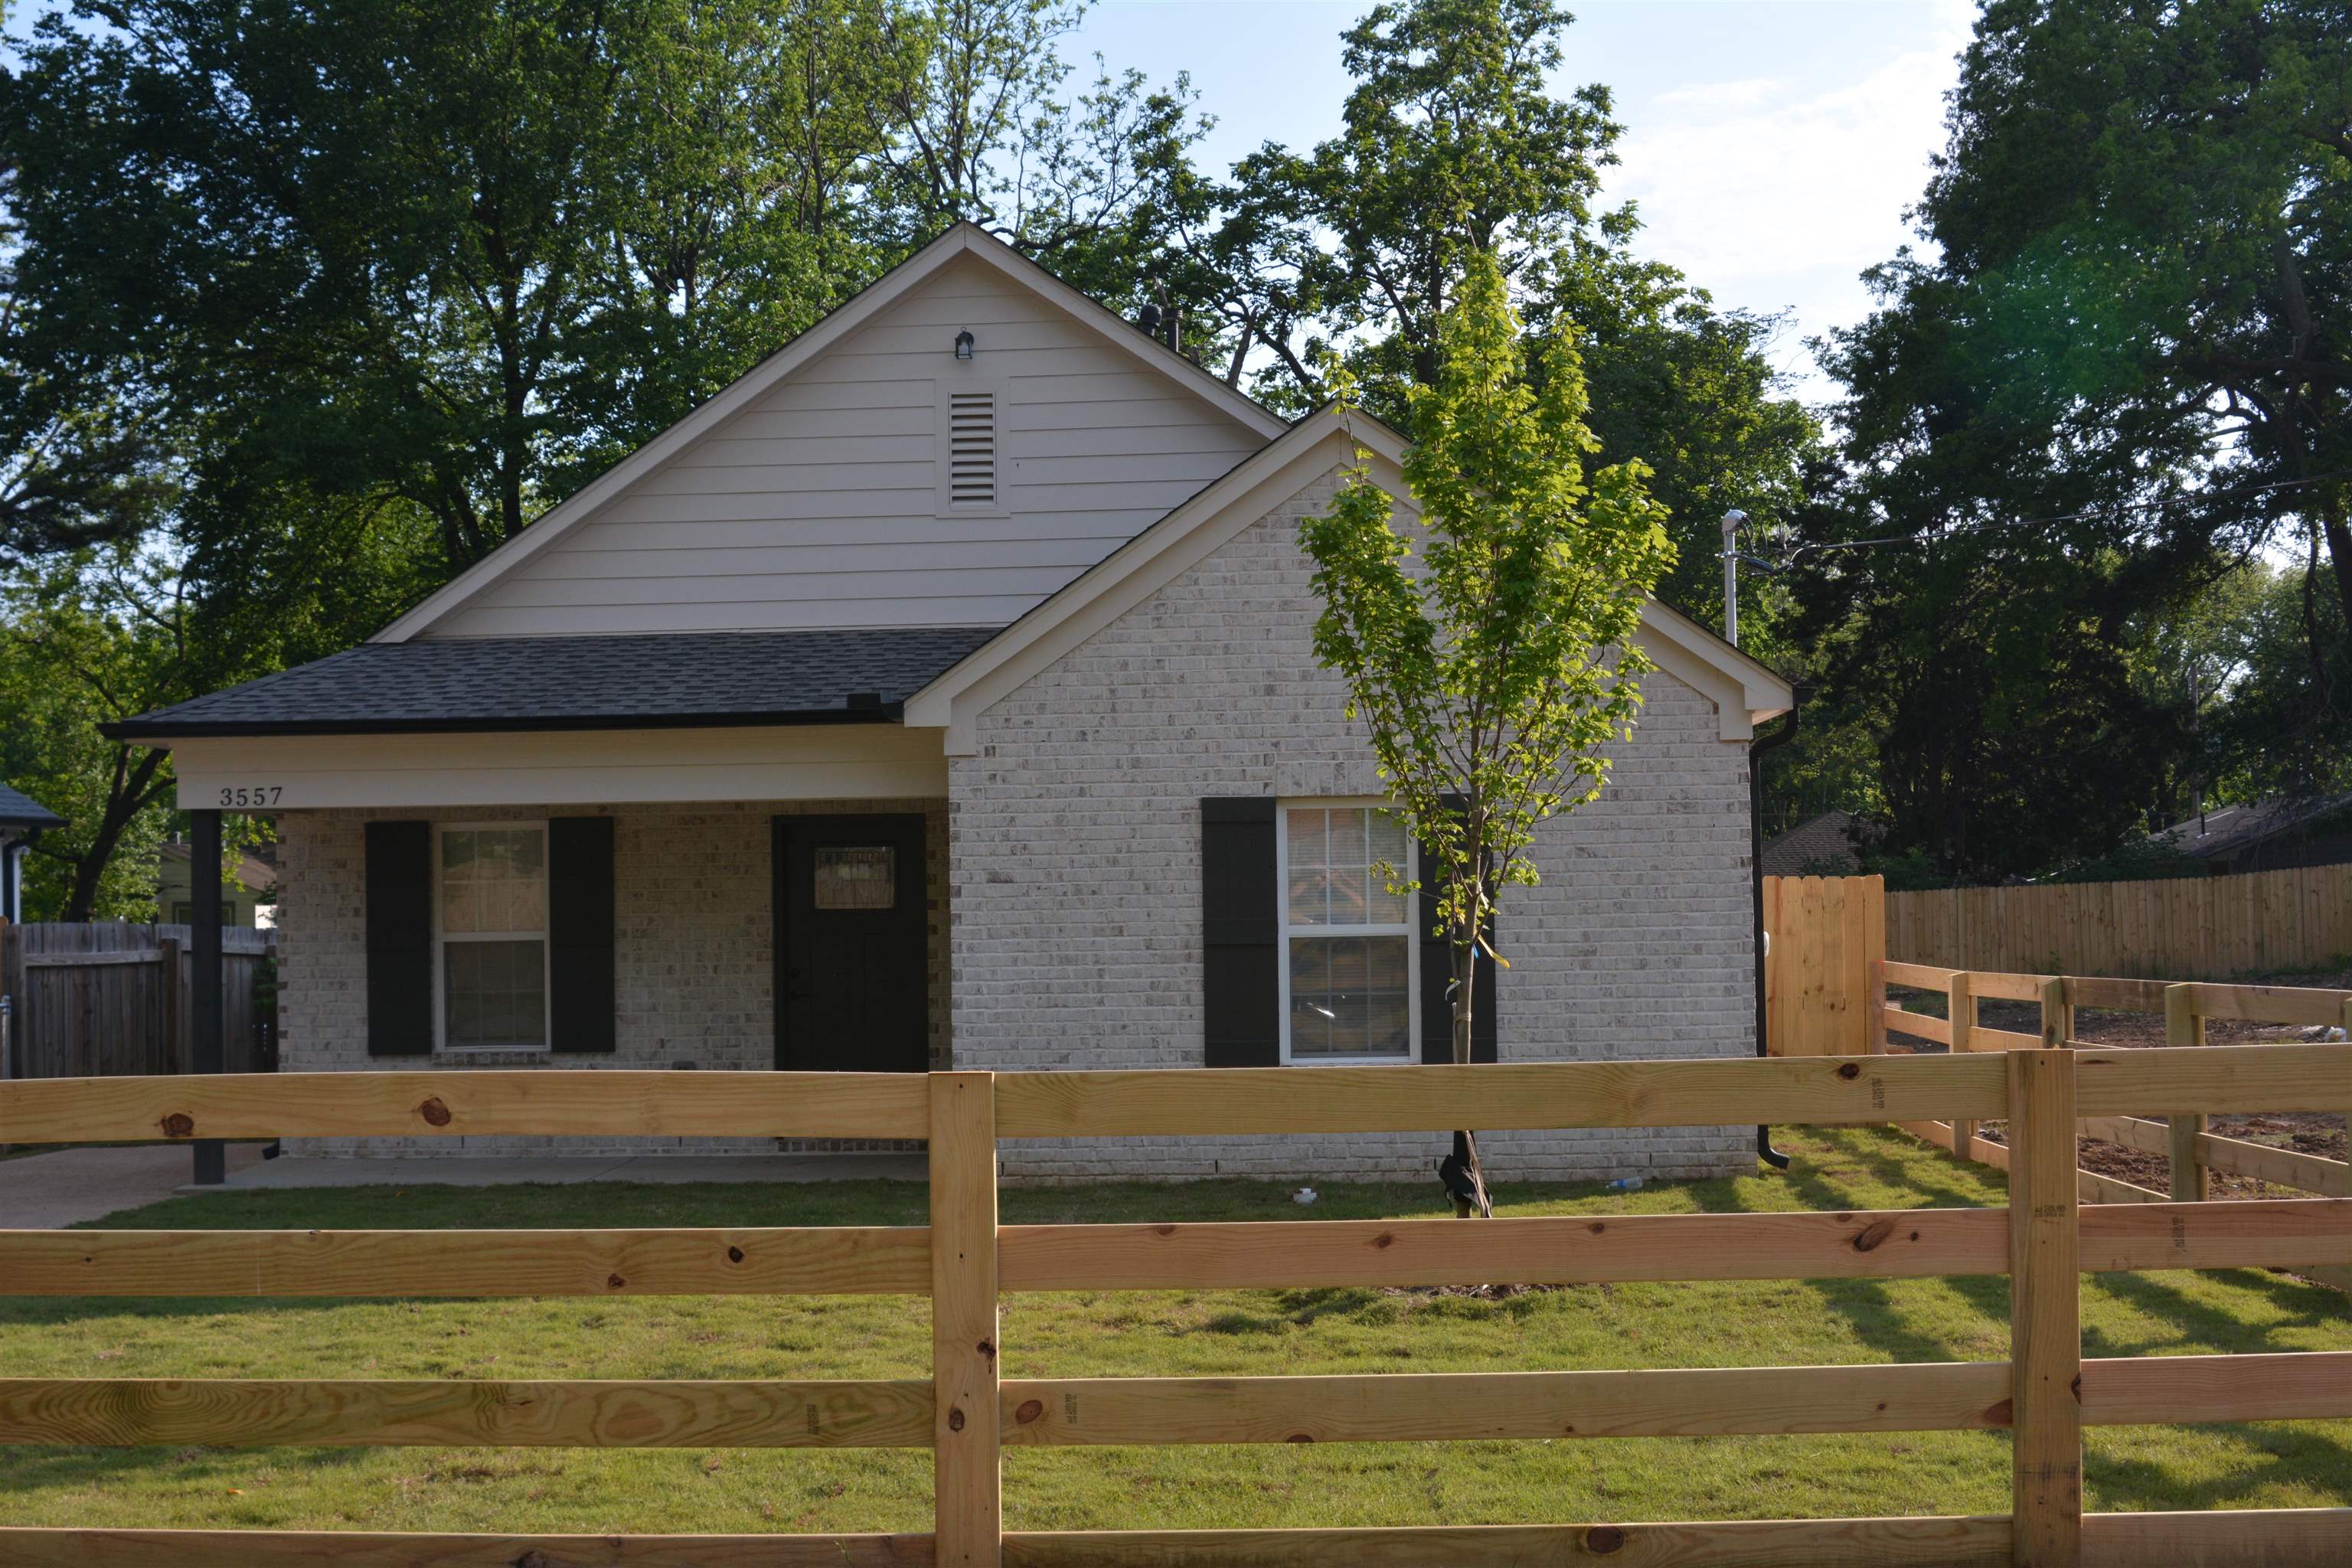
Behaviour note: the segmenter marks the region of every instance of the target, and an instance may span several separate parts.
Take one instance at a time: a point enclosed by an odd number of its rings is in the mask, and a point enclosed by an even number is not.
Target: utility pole
[[[1721,521],[1725,638],[1737,647],[1738,642],[1738,595],[1737,576],[1738,561],[1738,532],[1748,521],[1748,513],[1735,508],[1726,512]]]

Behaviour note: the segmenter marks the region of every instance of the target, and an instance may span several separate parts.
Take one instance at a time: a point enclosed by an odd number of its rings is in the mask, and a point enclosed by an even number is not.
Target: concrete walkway
[[[192,1175],[193,1148],[184,1145],[79,1147],[0,1161],[0,1228],[51,1229],[65,1226],[166,1199],[182,1190]],[[264,1168],[259,1143],[229,1143],[225,1153],[231,1183],[247,1171]]]
[[[851,1180],[926,1181],[927,1164],[923,1154],[860,1154],[639,1155],[592,1157],[554,1155],[402,1158],[281,1158],[230,1172],[226,1190],[366,1186],[386,1184],[478,1186],[623,1182],[659,1184],[713,1183],[809,1183]]]

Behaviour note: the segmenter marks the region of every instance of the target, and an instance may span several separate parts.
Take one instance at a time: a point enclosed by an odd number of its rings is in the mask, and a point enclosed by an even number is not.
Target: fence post
[[[929,1165],[932,1280],[935,1492],[935,1562],[939,1568],[1000,1568],[1002,1557],[997,1274],[997,1172],[992,1077],[989,1072],[930,1073]]]
[[[2169,1131],[2170,1197],[2174,1202],[2203,1202],[2210,1196],[2210,1175],[2198,1157],[2197,1138],[2206,1131],[2207,1118],[2202,1112],[2168,1112]],[[2205,1019],[2194,1011],[2194,990],[2187,984],[2174,984],[2165,988],[2167,1041],[2168,1047],[2197,1047],[2206,1043]]]
[[[192,929],[191,937],[189,1071],[217,1075],[224,1071],[221,847],[221,813],[213,807],[191,811]],[[193,1180],[198,1185],[218,1185],[225,1180],[225,1143],[217,1140],[198,1140],[194,1146]]]
[[[1883,876],[1862,879],[1864,910],[1864,1005],[1865,1012],[1865,1049],[1868,1054],[1882,1054],[1886,1047],[1885,962],[1886,955],[1886,916]]]
[[[1971,1050],[1969,1037],[1976,1021],[1976,1008],[1971,974],[1966,971],[1954,973],[1948,992],[1948,1016],[1950,1037],[1950,1052],[1956,1056]],[[1977,1131],[1976,1121],[1955,1119],[1952,1123],[1953,1152],[1964,1161],[1972,1158],[1972,1145]]]
[[[2013,1563],[2016,1568],[2079,1568],[2082,1552],[2078,1188],[2076,1164],[2075,1055],[2070,1048],[2019,1048],[2007,1052],[2009,1100],[2013,1475]],[[2055,978],[2044,985],[2045,1017],[2063,1016],[2064,983]]]

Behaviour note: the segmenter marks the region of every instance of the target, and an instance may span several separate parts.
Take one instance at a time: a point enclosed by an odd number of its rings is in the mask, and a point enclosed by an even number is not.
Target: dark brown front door
[[[924,849],[925,822],[919,815],[778,816],[773,825],[776,1026],[776,1065],[780,1070],[924,1071],[929,1065]]]

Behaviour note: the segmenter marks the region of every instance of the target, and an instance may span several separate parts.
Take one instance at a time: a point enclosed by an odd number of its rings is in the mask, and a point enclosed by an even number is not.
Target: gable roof
[[[2254,802],[2216,806],[2200,817],[2193,816],[2149,837],[2150,845],[2169,845],[2186,856],[2201,859],[2226,858],[2324,821],[2327,817],[2352,807],[2352,793],[2302,796],[2280,796]]]
[[[200,737],[602,730],[883,721],[896,719],[903,699],[996,634],[994,627],[421,640],[368,645],[103,728],[111,738],[146,743]]]
[[[548,548],[635,483],[754,404],[757,400],[961,257],[985,265],[1004,279],[1042,298],[1108,343],[1270,441],[1288,427],[1282,418],[968,221],[956,225],[562,503],[556,506],[377,634],[374,643],[399,643],[416,637],[520,565]]]
[[[1328,406],[1301,421],[1055,594],[911,697],[906,705],[906,723],[946,728],[950,753],[968,751],[976,714],[1334,467],[1365,450],[1382,486],[1402,498],[1402,465],[1408,444],[1402,433],[1362,413],[1346,416]],[[1756,723],[1789,710],[1794,703],[1793,688],[1769,668],[1654,596],[1643,604],[1639,644],[1658,666],[1717,703],[1724,740],[1745,739]]]
[[[27,795],[5,784],[0,784],[0,826],[44,829],[66,826],[66,820]]]

